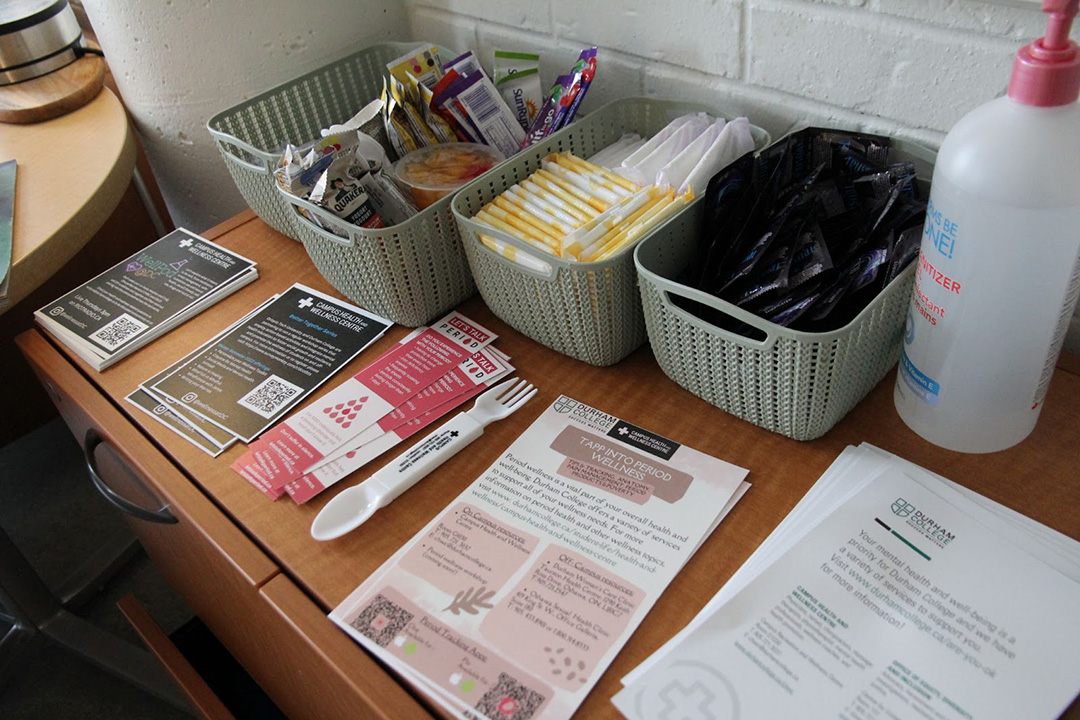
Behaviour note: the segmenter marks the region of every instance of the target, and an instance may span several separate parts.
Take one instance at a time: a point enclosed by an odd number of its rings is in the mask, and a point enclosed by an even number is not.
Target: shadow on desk
[[[16,305],[0,315],[0,375],[5,395],[0,407],[0,446],[4,446],[57,416],[55,409],[25,361],[19,354],[13,343],[14,337],[34,324],[32,314],[37,309],[119,262],[156,239],[157,234],[133,185],[129,185],[118,206],[102,227],[78,254],[49,280]]]

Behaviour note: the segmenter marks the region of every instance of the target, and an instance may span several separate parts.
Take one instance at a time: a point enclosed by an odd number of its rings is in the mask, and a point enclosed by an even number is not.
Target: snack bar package
[[[494,83],[499,92],[516,117],[523,130],[527,130],[535,119],[543,100],[539,69],[540,56],[536,54],[495,50],[494,55]]]
[[[527,131],[521,145],[522,149],[532,145],[568,124],[573,120],[586,92],[591,84],[596,73],[597,47],[592,47],[581,51],[570,73],[558,77],[547,93],[542,107]]]
[[[570,74],[572,79],[567,94],[562,98],[561,103],[566,109],[557,115],[554,129],[557,130],[570,124],[574,119],[582,101],[595,76],[597,61],[597,48],[593,47],[582,51]]]
[[[393,77],[403,84],[407,82],[410,74],[427,87],[432,88],[443,75],[444,70],[437,47],[432,45],[420,47],[406,54],[387,64],[387,69]]]

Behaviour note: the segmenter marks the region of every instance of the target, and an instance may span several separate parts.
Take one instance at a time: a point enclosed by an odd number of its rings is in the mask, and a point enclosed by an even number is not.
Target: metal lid
[[[67,0],[5,0],[0,6],[0,84],[8,84],[40,76],[64,66],[78,59],[74,47],[80,42],[82,33],[77,20]]]

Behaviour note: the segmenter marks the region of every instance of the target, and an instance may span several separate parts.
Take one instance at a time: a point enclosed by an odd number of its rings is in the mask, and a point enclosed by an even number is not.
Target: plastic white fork
[[[336,495],[317,515],[311,526],[311,536],[317,540],[330,540],[341,536],[359,526],[375,513],[482,434],[485,426],[491,422],[505,418],[522,406],[537,393],[537,388],[523,380],[510,379],[490,389],[478,397],[472,409],[460,413],[365,481]]]

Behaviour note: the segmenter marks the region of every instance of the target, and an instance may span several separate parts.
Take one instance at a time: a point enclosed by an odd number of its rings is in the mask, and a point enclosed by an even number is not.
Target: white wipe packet
[[[697,113],[680,116],[673,120],[659,132],[654,135],[640,148],[632,154],[625,158],[622,164],[625,167],[633,167],[640,163],[686,124],[692,121],[705,122],[702,129],[714,119],[704,113]]]
[[[647,185],[653,183],[659,171],[711,125],[714,119],[710,116],[703,113],[692,116],[673,133],[650,152],[641,157],[643,151],[647,149],[651,142],[622,163],[620,174],[638,185]]]
[[[696,138],[692,141],[675,157],[658,171],[654,181],[656,185],[669,185],[674,188],[679,188],[683,185],[686,178],[695,167],[705,152],[718,139],[726,124],[726,120],[719,118]]]
[[[718,137],[706,151],[679,188],[678,193],[684,193],[688,188],[692,188],[695,194],[703,195],[710,180],[715,174],[735,160],[754,150],[755,144],[748,119],[744,117],[739,117],[727,123]]]
[[[637,133],[628,133],[623,135],[615,142],[586,159],[590,162],[609,170],[613,170],[621,165],[621,162],[647,142]]]

